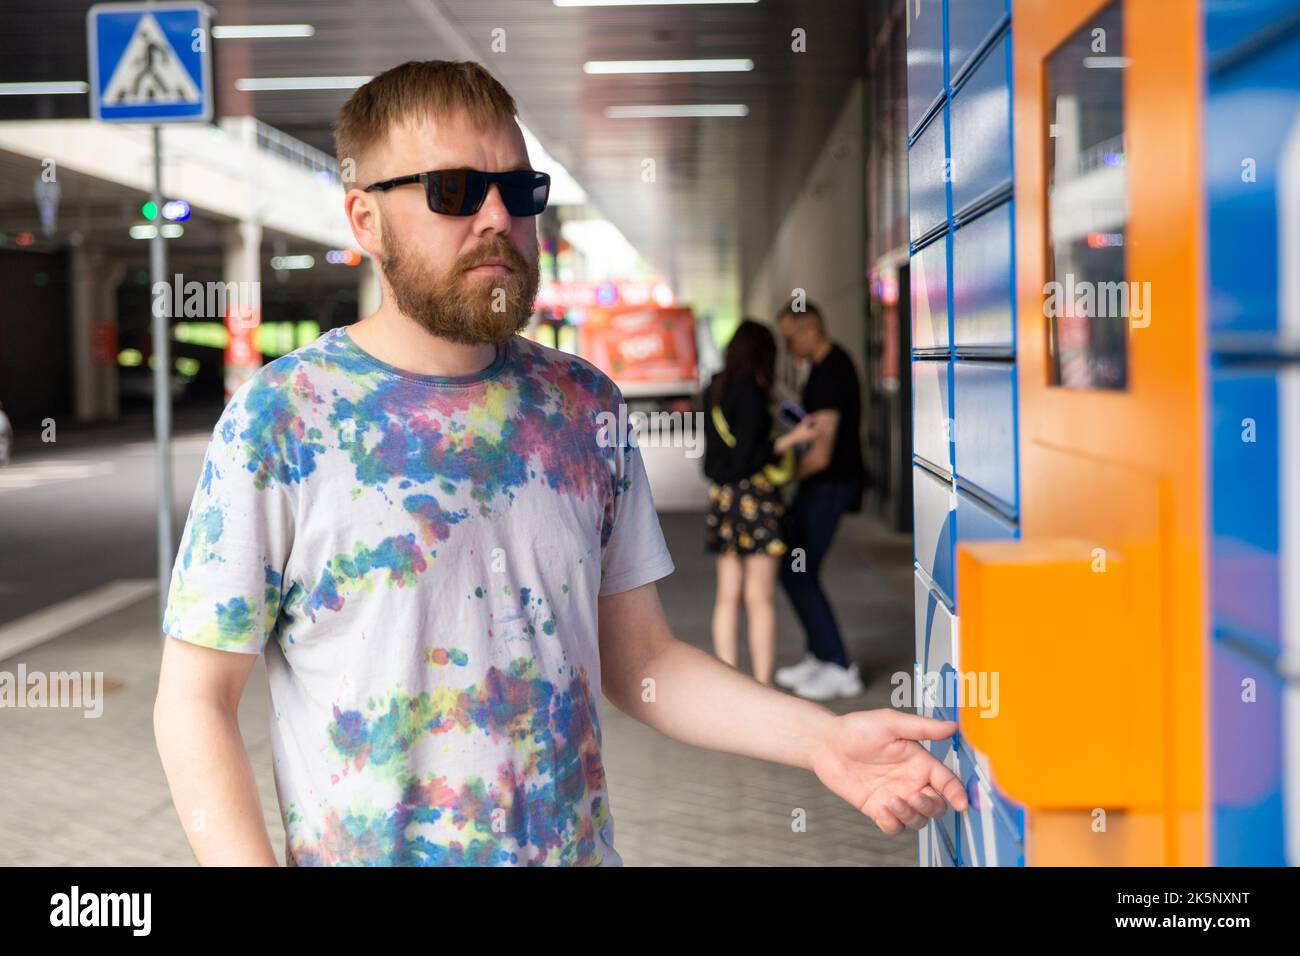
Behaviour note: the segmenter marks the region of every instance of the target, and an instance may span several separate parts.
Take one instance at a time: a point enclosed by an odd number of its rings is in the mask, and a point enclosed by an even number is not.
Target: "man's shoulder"
[[[837,343],[833,342],[831,349],[823,363],[828,373],[833,376],[846,381],[851,380],[856,384],[858,377],[856,365],[847,350]]]
[[[330,354],[334,331],[330,330],[303,345],[260,366],[232,391],[214,428],[214,438],[230,444],[238,437],[251,448],[256,446],[260,455],[287,454],[286,445],[297,444],[284,437],[301,433],[309,444],[331,406],[329,397],[332,386],[328,378],[333,360]]]
[[[563,387],[573,387],[599,401],[618,402],[622,400],[621,390],[611,377],[590,361],[580,356],[544,344],[522,335],[516,335],[512,341],[512,346],[518,359],[521,373],[528,377],[537,377],[551,381]]]
[[[853,367],[853,361],[847,350],[842,347],[838,342],[832,342],[830,352],[828,358],[837,366],[841,368],[848,367]]]
[[[337,330],[328,330],[315,339],[271,360],[253,371],[249,376],[231,395],[230,405],[241,404],[252,398],[268,399],[268,392],[280,395],[287,399],[294,396],[309,397],[315,394],[315,386],[321,379],[334,354],[331,343]]]
[[[831,347],[821,361],[814,365],[804,385],[802,396],[807,410],[814,411],[836,408],[850,400],[846,390],[857,387],[856,370],[847,352],[837,343],[832,342]]]

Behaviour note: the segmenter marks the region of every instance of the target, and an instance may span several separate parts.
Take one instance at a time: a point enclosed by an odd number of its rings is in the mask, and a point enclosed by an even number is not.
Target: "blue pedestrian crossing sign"
[[[210,13],[206,3],[105,3],[93,5],[87,13],[87,27],[92,118],[109,122],[155,123],[184,121],[207,122],[213,118]]]

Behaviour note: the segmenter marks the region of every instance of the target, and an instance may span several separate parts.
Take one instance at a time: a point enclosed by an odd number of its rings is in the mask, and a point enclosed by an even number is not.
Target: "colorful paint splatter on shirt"
[[[341,328],[265,366],[233,395],[213,433],[174,566],[164,628],[170,636],[221,650],[266,654],[273,706],[273,753],[290,865],[617,865],[601,751],[597,599],[660,578],[672,570],[637,448],[609,441],[599,416],[616,415],[622,395],[607,377],[581,359],[517,336],[478,375],[450,378],[405,373],[363,352]]]

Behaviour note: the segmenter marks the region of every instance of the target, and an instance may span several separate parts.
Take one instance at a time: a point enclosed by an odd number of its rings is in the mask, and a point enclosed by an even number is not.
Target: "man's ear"
[[[365,192],[358,188],[348,190],[344,200],[344,212],[357,244],[373,258],[379,259],[383,251],[381,224],[381,214],[377,194]]]

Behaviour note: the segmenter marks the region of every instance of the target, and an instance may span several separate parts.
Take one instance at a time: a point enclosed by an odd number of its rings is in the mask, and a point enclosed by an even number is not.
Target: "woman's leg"
[[[765,554],[751,554],[744,558],[744,597],[747,621],[747,632],[754,677],[763,684],[771,685],[775,666],[777,629],[774,602],[774,596],[779,558]]]
[[[729,665],[736,667],[738,652],[738,628],[744,570],[741,558],[736,555],[718,554],[716,562],[717,588],[712,623],[713,642],[716,656]]]

